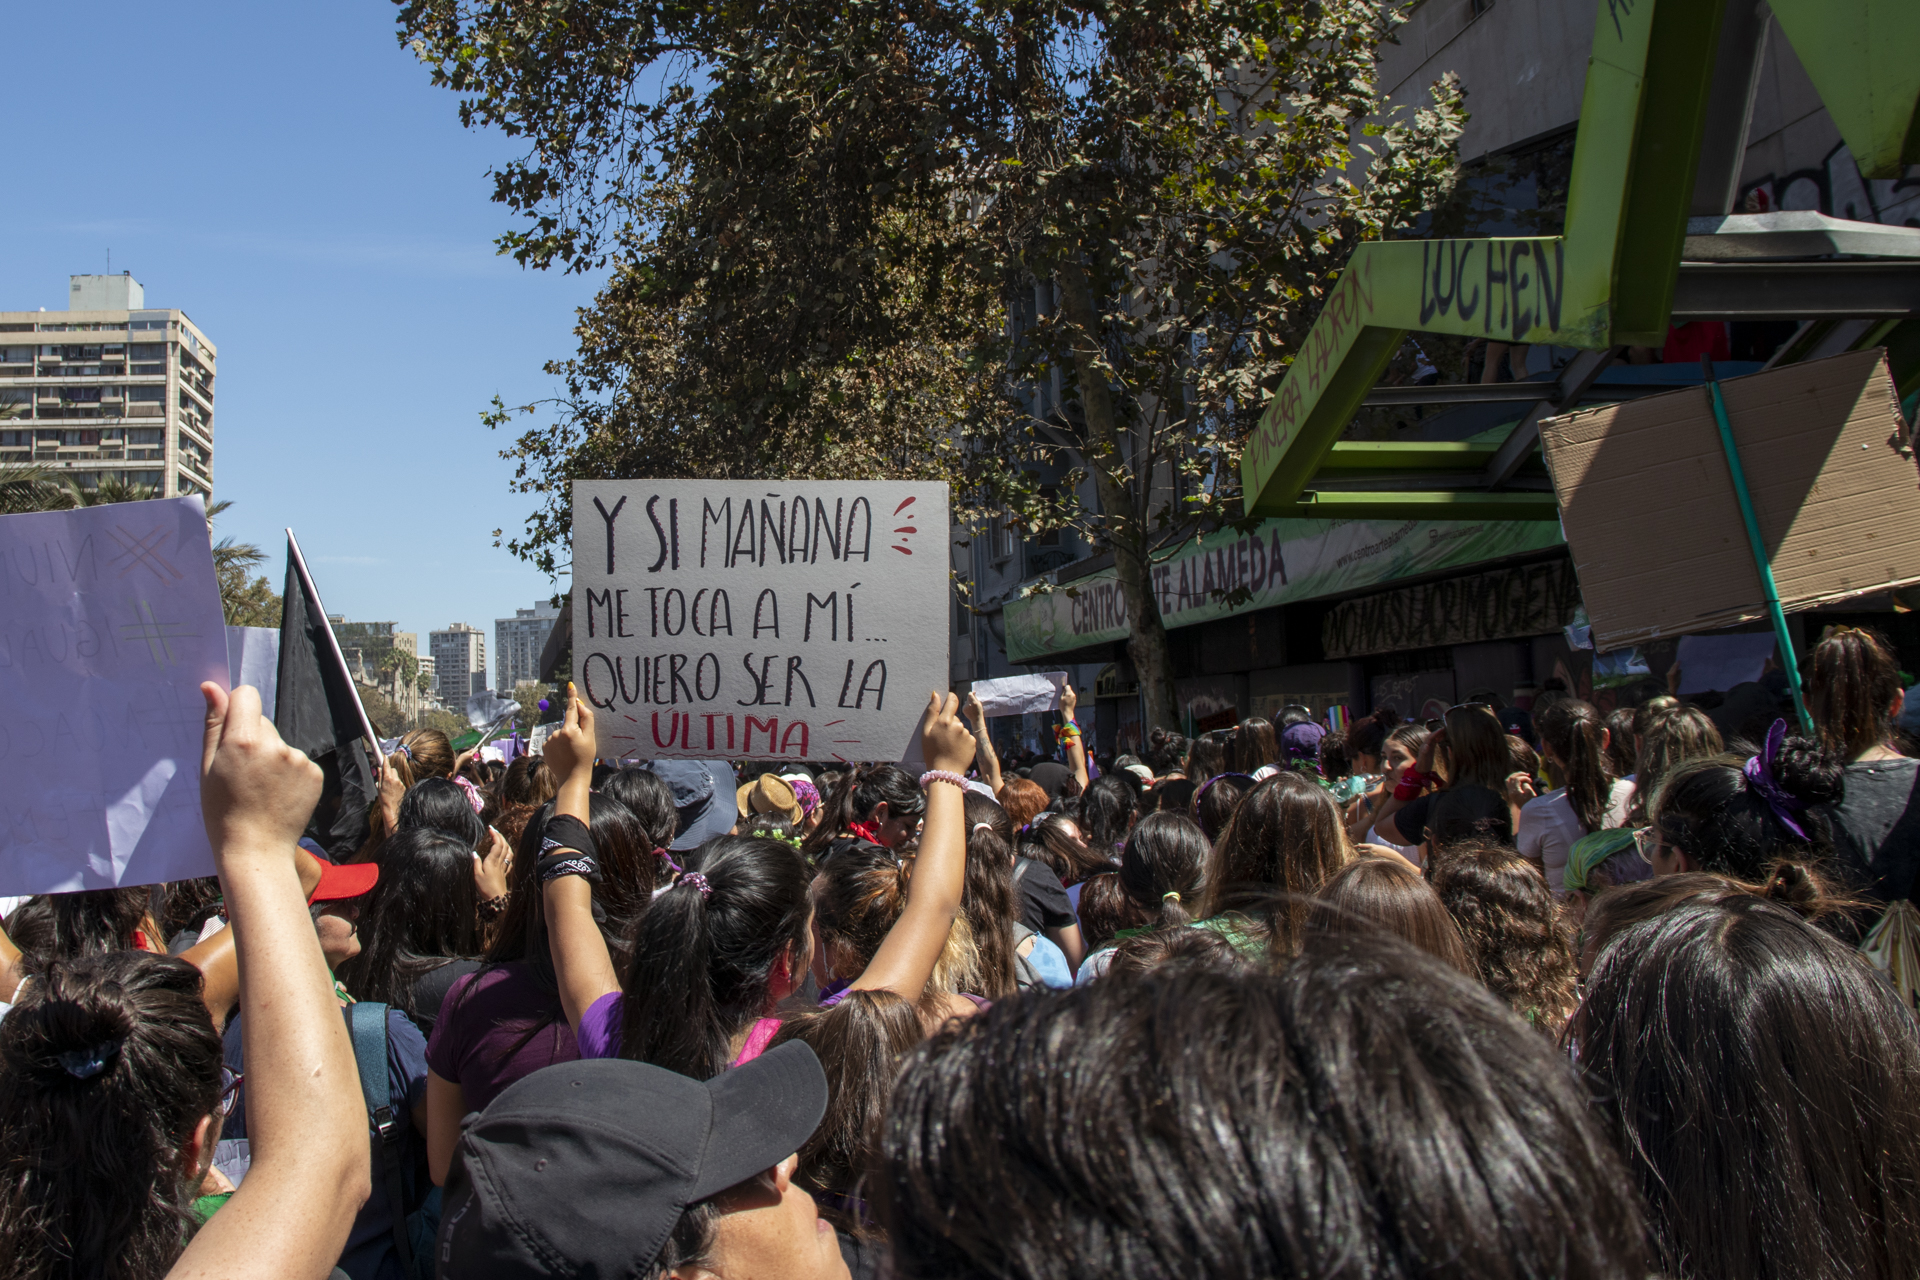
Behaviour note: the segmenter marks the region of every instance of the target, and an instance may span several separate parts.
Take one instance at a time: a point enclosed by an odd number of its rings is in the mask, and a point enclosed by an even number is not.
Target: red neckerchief
[[[885,845],[879,840],[876,828],[872,823],[860,822],[851,822],[847,829],[854,835],[876,845]]]

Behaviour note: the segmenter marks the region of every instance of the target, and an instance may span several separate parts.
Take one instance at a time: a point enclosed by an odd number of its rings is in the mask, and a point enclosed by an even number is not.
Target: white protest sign
[[[994,718],[1060,709],[1062,690],[1067,681],[1067,672],[1044,672],[973,681],[971,692],[980,699],[985,717]]]
[[[896,761],[918,755],[917,731],[930,692],[949,687],[948,486],[935,482],[724,482],[636,480],[574,483],[573,631],[574,680],[596,709],[599,754],[611,758],[754,759]]]
[[[198,498],[101,505],[69,511],[0,516],[0,747],[0,894],[64,892],[201,877],[215,873],[199,807],[199,769],[205,713],[200,682],[228,683],[229,652],[204,509]]]
[[[258,689],[264,712],[270,720],[275,707],[280,633],[277,628],[227,626],[226,631],[230,682],[229,689],[244,684]]]

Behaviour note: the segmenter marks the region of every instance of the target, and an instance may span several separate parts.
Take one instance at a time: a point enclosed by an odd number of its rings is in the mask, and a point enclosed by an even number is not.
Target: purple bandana
[[[1811,839],[1795,815],[1805,811],[1805,806],[1788,794],[1774,777],[1775,763],[1787,732],[1785,719],[1776,719],[1769,731],[1761,754],[1748,759],[1742,770],[1752,790],[1763,798],[1781,824],[1803,841]]]

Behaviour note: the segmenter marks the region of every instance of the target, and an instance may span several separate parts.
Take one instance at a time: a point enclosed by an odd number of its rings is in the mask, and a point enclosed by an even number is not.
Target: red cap
[[[322,872],[318,885],[308,899],[310,905],[317,902],[345,900],[363,896],[373,888],[379,877],[379,868],[377,863],[335,864],[322,861]]]

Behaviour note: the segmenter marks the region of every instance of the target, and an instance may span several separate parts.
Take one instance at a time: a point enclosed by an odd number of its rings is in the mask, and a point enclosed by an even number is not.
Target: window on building
[[[100,431],[96,429],[63,430],[61,443],[67,447],[93,447],[98,445],[100,441]]]
[[[165,343],[134,343],[129,346],[128,353],[133,360],[143,360],[164,361],[167,353]]]
[[[33,348],[29,346],[0,346],[0,363],[31,363],[33,358]]]
[[[154,386],[135,386],[128,388],[127,395],[128,400],[132,402],[149,403],[164,403],[164,387]]]
[[[138,445],[161,445],[164,441],[164,428],[128,428],[127,435],[129,444]]]
[[[0,448],[32,447],[34,432],[30,430],[0,429]]]

